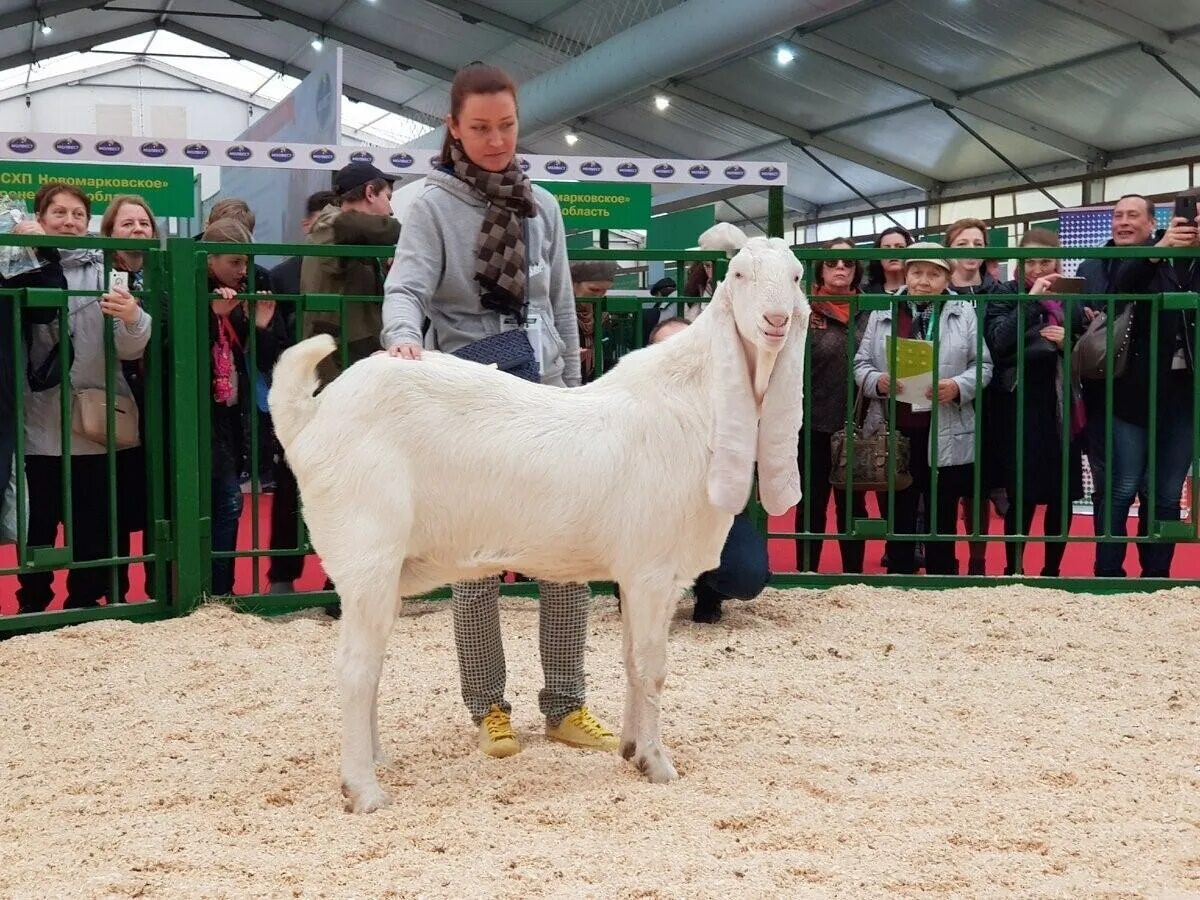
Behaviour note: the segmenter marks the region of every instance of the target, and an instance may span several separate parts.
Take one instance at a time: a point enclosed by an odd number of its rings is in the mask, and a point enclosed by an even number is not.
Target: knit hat
[[[613,281],[617,271],[617,263],[610,261],[600,260],[580,261],[570,263],[570,269],[572,283],[597,282]]]
[[[949,260],[942,258],[927,257],[929,258],[909,258],[904,260],[905,268],[914,263],[921,262],[929,263],[941,267],[948,273],[952,271],[952,266]],[[942,245],[932,242],[917,242],[904,249],[912,251],[929,250],[941,250],[946,249]]]

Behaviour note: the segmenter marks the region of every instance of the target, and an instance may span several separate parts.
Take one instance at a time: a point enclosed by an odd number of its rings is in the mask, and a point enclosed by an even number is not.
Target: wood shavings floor
[[[684,605],[672,633],[664,732],[683,780],[668,786],[649,786],[619,757],[584,753],[545,742],[537,712],[536,608],[531,601],[505,601],[503,614],[514,717],[526,750],[504,762],[481,757],[459,698],[449,612],[444,605],[408,606],[393,636],[381,694],[381,732],[394,763],[380,775],[394,805],[366,818],[343,813],[337,777],[337,706],[331,667],[337,626],[317,612],[268,621],[209,606],[186,619],[146,625],[99,623],[0,642],[0,897],[991,897],[1200,897],[1200,590],[1184,589],[1148,596],[1097,597],[1008,587],[937,593],[842,587],[827,591],[772,591],[751,604],[730,604],[720,626],[692,625]],[[619,621],[611,598],[597,599],[589,647],[590,705],[616,729],[622,703]]]

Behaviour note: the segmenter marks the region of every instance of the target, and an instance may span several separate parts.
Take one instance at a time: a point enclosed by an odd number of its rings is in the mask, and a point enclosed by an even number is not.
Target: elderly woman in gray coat
[[[872,312],[855,359],[855,382],[870,402],[865,427],[868,434],[887,428],[887,400],[896,383],[889,373],[888,339],[892,334],[894,316],[897,337],[932,341],[936,332],[938,340],[937,379],[923,398],[906,397],[902,387],[896,387],[896,429],[910,441],[909,469],[913,484],[895,494],[894,534],[915,534],[919,500],[924,499],[927,519],[936,509],[938,533],[955,533],[958,500],[972,495],[975,451],[975,420],[973,403],[976,392],[990,381],[993,365],[985,344],[982,348],[982,361],[977,360],[978,324],[971,303],[956,299],[934,302],[936,296],[953,296],[948,288],[951,266],[945,259],[907,259],[905,268],[906,286],[897,294],[894,309]],[[958,574],[953,541],[930,541],[926,547],[926,571],[930,574]],[[886,549],[889,573],[912,574],[915,570],[913,541],[888,541]],[[934,401],[939,405],[935,464],[931,439],[932,416],[929,407]],[[931,465],[936,465],[938,480],[936,497],[932,494]],[[910,249],[938,248],[936,244],[914,244]],[[881,497],[881,507],[886,516],[886,499]]]

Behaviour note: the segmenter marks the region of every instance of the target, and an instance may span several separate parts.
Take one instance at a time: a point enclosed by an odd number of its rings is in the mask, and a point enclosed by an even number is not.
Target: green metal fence
[[[23,525],[11,566],[0,570],[0,577],[87,567],[106,567],[115,593],[118,566],[141,565],[146,568],[149,601],[59,612],[0,617],[0,632],[47,627],[106,617],[152,619],[188,612],[210,591],[213,559],[248,560],[254,593],[236,598],[239,607],[260,612],[282,612],[331,602],[336,596],[326,591],[280,596],[262,594],[264,568],[273,557],[311,554],[302,519],[298,519],[296,546],[274,547],[260,517],[259,415],[249,416],[249,548],[213,552],[211,495],[212,449],[212,356],[210,348],[207,260],[210,254],[334,256],[387,259],[391,248],[308,245],[252,245],[208,244],[181,238],[164,242],[5,236],[3,243],[31,246],[91,247],[110,255],[120,249],[144,252],[143,289],[137,294],[155,322],[142,367],[145,393],[141,400],[146,508],[141,553],[120,556],[115,543],[119,482],[110,404],[105,484],[77,485],[64,467],[62,496],[66,503],[77,490],[105,491],[110,531],[109,557],[78,561],[69,514],[61,546],[30,546]],[[973,480],[974,522],[961,534],[956,523],[936,522],[936,508],[922,534],[896,535],[894,470],[878,517],[854,517],[845,532],[828,531],[813,521],[812,510],[796,529],[768,532],[772,542],[803,539],[940,542],[1096,542],[1094,535],[1052,537],[985,533],[980,526],[980,504],[986,501],[977,463]],[[648,297],[578,298],[595,306],[597,348],[611,328],[624,352],[645,343],[641,313]],[[814,586],[863,581],[901,586],[944,587],[981,583],[976,579],[948,576],[871,576],[805,573],[776,573],[776,584]],[[273,293],[278,315],[292,311],[291,339],[302,338],[307,313],[345,313],[346,303],[380,302],[380,297]],[[14,332],[20,336],[30,309],[55,309],[60,330],[69,328],[68,296],[97,296],[103,291],[9,290],[0,293],[10,300]],[[1113,538],[1111,465],[1103,491],[1108,502],[1100,537],[1138,543],[1164,541],[1195,543],[1200,539],[1194,502],[1190,521],[1153,521],[1147,535]],[[1078,258],[1195,257],[1197,252],[1135,248],[1090,250],[1029,248],[1005,251],[1019,263],[1030,258]],[[1160,310],[1197,310],[1197,294],[1064,296],[1068,322],[1077,305],[1103,299],[1112,323],[1117,303],[1128,300]],[[697,260],[713,260],[719,278],[725,263],[721,253],[583,250],[572,252],[573,259],[664,260],[676,266],[683,284],[683,267]],[[1039,579],[1038,583],[1092,591],[1146,589],[1179,584],[1177,580]],[[822,259],[888,259],[928,255],[898,250],[796,250],[810,271]],[[852,315],[894,308],[897,299],[886,294],[847,297]],[[58,386],[64,448],[72,446],[70,375]],[[1150,488],[1145,501],[1153,510],[1158,418],[1149,418]],[[106,392],[112,397],[118,364],[110,332],[105,334]],[[253,393],[259,350],[255,329],[250,327],[247,347],[248,389]],[[18,339],[9,363],[19,386],[25,380],[26,348]],[[1015,445],[1023,442],[1025,382],[1018,379]],[[812,490],[811,439],[797,447],[804,465],[806,496]],[[1192,439],[1199,447],[1200,397],[1193,371]],[[982,448],[983,392],[976,392],[976,464]],[[1104,382],[1104,407],[1110,423],[1113,409],[1113,378]],[[804,403],[812,408],[814,381],[810,354]],[[847,420],[853,415],[855,388],[851,378],[844,398]],[[26,455],[22,429],[17,428],[17,465],[23,469]],[[1022,504],[1023,454],[1018,453],[1016,503]],[[983,328],[977,328],[976,376],[982,371]],[[978,250],[942,250],[948,259],[978,257]],[[247,308],[251,324],[257,299],[251,274]],[[896,397],[886,402],[891,434],[895,435]],[[936,459],[938,406],[934,403],[930,430]],[[852,368],[856,349],[851,332],[846,343],[846,365]],[[1073,335],[1068,328],[1064,349],[1068,380]],[[1029,303],[1018,303],[1019,332],[1023,334]],[[348,341],[339,340],[341,365],[351,362]],[[17,390],[16,422],[25,421],[22,391]],[[993,298],[975,297],[980,320]],[[1018,341],[1016,366],[1024,371],[1024,343]],[[1069,391],[1064,395],[1063,428],[1069,427]],[[1055,463],[1066,473],[1068,440],[1061,441],[1065,453]],[[1152,404],[1158,382],[1152,374],[1147,402]],[[1200,346],[1200,323],[1192,323],[1194,346]],[[987,585],[1023,579],[988,576]],[[1112,428],[1107,426],[1107,458],[1112,459]],[[935,360],[941,337],[936,327],[932,334]],[[1157,341],[1158,316],[1151,316],[1152,340]],[[509,592],[526,593],[529,585],[508,585]],[[19,504],[25,503],[25,488],[18,478]],[[704,302],[705,298],[675,298],[671,302]],[[603,357],[597,352],[597,377],[603,372]],[[752,511],[765,526],[765,516],[756,506]],[[1109,325],[1110,359],[1114,336]],[[930,477],[936,488],[936,465]]]

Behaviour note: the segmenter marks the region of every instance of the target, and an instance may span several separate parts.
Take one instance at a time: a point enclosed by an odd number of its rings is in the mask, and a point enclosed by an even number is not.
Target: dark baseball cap
[[[386,175],[373,165],[365,162],[353,162],[336,172],[333,179],[333,185],[335,192],[339,195],[343,195],[358,187],[377,179],[382,179],[393,185],[395,177]]]

